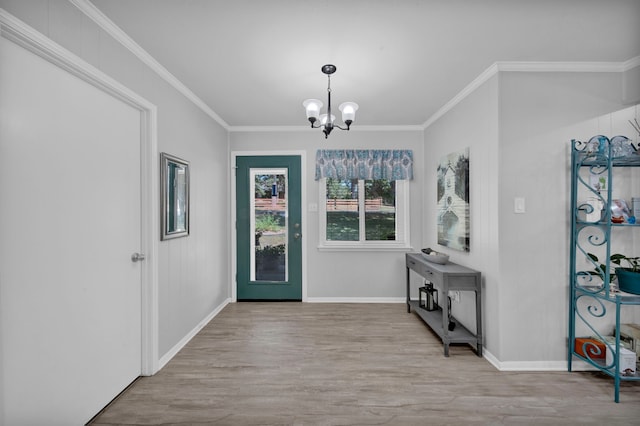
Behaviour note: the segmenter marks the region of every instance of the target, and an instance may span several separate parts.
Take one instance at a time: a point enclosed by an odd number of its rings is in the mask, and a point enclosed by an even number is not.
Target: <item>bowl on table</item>
[[[422,249],[421,251],[424,259],[430,262],[440,264],[446,264],[449,259],[449,255],[432,250],[427,248],[428,249]]]

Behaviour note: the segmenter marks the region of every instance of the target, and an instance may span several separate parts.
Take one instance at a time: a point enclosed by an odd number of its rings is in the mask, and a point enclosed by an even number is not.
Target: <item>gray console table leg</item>
[[[411,312],[410,299],[410,268],[406,267],[406,296],[407,312],[409,313]]]
[[[477,291],[475,292],[476,308],[476,328],[477,348],[477,356],[482,357],[482,353],[483,347],[482,343],[483,339],[482,334],[482,319],[481,298],[482,300],[481,292]]]
[[[448,279],[446,276],[443,280],[442,287],[443,302],[441,303],[443,316],[442,322],[443,332],[443,337],[442,337],[444,349],[444,356],[447,357],[449,356],[449,346],[450,342],[449,337],[449,305],[448,301],[449,291],[449,284]]]

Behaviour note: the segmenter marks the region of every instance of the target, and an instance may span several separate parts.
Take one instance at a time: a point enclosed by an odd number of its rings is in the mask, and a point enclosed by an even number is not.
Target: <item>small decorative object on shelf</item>
[[[636,227],[640,226],[636,221],[635,213],[623,198],[613,199],[613,189],[617,175],[625,176],[624,170],[628,168],[640,168],[640,156],[629,139],[623,136],[617,136],[611,139],[599,134],[586,142],[572,140],[571,192],[570,301],[568,370],[572,372],[572,361],[576,358],[614,378],[614,400],[619,403],[620,381],[640,381],[640,376],[635,367],[635,352],[631,364],[628,344],[621,336],[620,316],[623,309],[640,309],[640,281],[630,284],[621,276],[629,274],[640,277],[640,258],[614,252],[622,247],[634,246]],[[615,325],[612,337],[609,330],[602,330],[607,320]],[[588,337],[576,335],[577,331],[590,333]],[[616,194],[625,189],[616,186]],[[621,232],[622,227],[630,229]],[[622,181],[629,182],[628,177]]]
[[[612,155],[614,158],[621,157],[627,157],[636,154],[636,148],[631,141],[625,136],[615,136],[610,140]]]
[[[429,248],[425,248],[420,250],[423,254],[425,259],[426,260],[433,263],[442,264],[446,264],[449,259],[449,255],[435,251]]]
[[[629,342],[629,348],[635,350],[636,356],[636,362],[640,364],[640,324],[629,323],[625,323],[620,325],[620,336],[621,342]]]
[[[575,350],[577,354],[583,357],[588,357],[594,359],[604,359],[606,351],[606,345],[602,342],[596,339],[588,338],[575,338]]]
[[[433,283],[426,283],[425,286],[419,289],[419,307],[420,307],[429,311],[434,311],[439,309],[438,300],[438,290],[434,288]],[[421,298],[424,294],[424,300]]]
[[[615,223],[630,223],[629,219],[633,216],[625,200],[621,199],[614,199],[611,203],[611,221]],[[635,217],[632,221],[635,222]]]

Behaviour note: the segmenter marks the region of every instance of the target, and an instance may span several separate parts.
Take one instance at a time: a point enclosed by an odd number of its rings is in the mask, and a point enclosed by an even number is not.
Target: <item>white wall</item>
[[[404,252],[364,252],[360,251],[336,252],[318,251],[319,235],[318,212],[307,212],[306,234],[303,236],[307,253],[307,293],[309,300],[363,300],[371,298],[380,300],[403,299],[405,292]],[[379,131],[375,132],[355,130],[345,132],[335,129],[327,140],[319,129],[308,129],[298,132],[232,132],[230,136],[230,151],[282,151],[293,150],[306,152],[306,194],[307,203],[319,203],[319,184],[314,180],[315,168],[315,156],[317,149],[412,149],[414,153],[414,179],[410,182],[411,222],[411,237],[414,248],[419,248],[421,231],[421,209],[423,170],[421,159],[423,155],[421,131]]]
[[[228,158],[227,131],[162,79],[69,2],[58,0],[32,0],[28,1],[0,0],[0,7],[17,17],[157,106],[158,110],[158,147],[160,152],[168,152],[191,162],[191,234],[187,237],[159,243],[159,351],[160,358],[177,345],[212,312],[225,303],[229,296],[229,277],[227,240],[228,212],[226,201],[228,182]],[[107,149],[103,155],[110,155]]]
[[[626,71],[623,74],[623,102],[626,104],[636,104],[640,102],[640,66],[636,66]]]
[[[484,346],[491,351],[498,351],[500,347],[501,312],[498,308],[501,299],[499,268],[499,218],[495,208],[498,198],[498,94],[498,77],[494,76],[474,91],[455,107],[425,130],[424,185],[422,245],[449,254],[451,261],[478,270],[482,273]],[[438,164],[443,156],[461,150],[469,146],[470,164],[470,251],[466,253],[437,245],[437,194],[436,189]],[[460,304],[452,304],[453,315],[471,330],[475,330],[475,309],[473,293],[463,292]]]
[[[570,139],[587,139],[598,133],[634,135],[631,128],[618,114],[610,114],[624,107],[623,73],[601,73],[499,72],[425,130],[426,191],[435,192],[435,171],[428,173],[440,156],[470,145],[471,252],[467,254],[440,248],[450,254],[453,261],[481,270],[484,277],[484,324],[485,346],[491,359],[500,367],[506,369],[559,369],[566,363],[568,310],[569,165]],[[435,239],[435,203],[425,205],[424,245]],[[526,214],[514,214],[514,197],[525,197]],[[471,300],[463,300],[458,310],[471,311]]]
[[[569,145],[572,138],[587,139],[594,135],[587,129],[576,129],[572,125],[622,108],[621,73],[526,73],[504,72],[500,74],[500,196],[498,208],[500,215],[500,270],[502,299],[499,307],[505,320],[502,329],[505,343],[500,353],[501,361],[559,361],[566,358],[569,232],[568,212],[570,195],[569,172]],[[513,214],[513,199],[517,196],[525,197],[527,209],[525,214]]]

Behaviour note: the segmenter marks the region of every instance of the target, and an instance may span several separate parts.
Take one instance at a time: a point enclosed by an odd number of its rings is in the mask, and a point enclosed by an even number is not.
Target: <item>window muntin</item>
[[[409,248],[408,234],[408,213],[409,209],[408,190],[408,181],[404,180],[395,181],[384,179],[373,180],[324,178],[319,181],[322,188],[320,204],[320,248],[334,249],[357,248],[371,249],[380,248]]]

